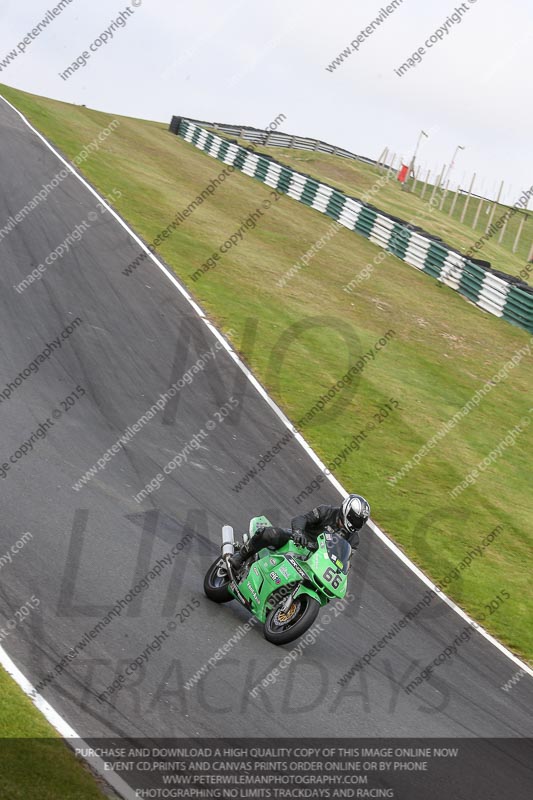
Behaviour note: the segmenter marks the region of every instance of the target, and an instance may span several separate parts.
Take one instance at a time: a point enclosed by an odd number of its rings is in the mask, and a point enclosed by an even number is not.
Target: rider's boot
[[[235,571],[241,569],[245,562],[259,551],[263,545],[261,539],[261,535],[264,531],[264,527],[257,530],[254,536],[251,537],[248,542],[243,545],[230,559],[231,566]]]
[[[229,559],[231,566],[234,571],[240,570],[246,561],[255,554],[256,550],[251,547],[251,540],[245,544]]]

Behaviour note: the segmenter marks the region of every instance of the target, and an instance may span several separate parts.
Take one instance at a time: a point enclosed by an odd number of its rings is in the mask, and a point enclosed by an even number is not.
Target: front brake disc
[[[299,603],[294,601],[291,606],[286,612],[278,611],[275,616],[275,621],[279,624],[284,625],[292,619],[296,613],[299,607]]]

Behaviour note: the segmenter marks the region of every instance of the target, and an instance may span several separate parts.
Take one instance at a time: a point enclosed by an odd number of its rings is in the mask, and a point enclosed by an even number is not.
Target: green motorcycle
[[[217,603],[223,603],[236,599],[264,625],[264,636],[271,643],[281,645],[291,642],[307,631],[316,618],[320,608],[333,599],[345,597],[347,588],[347,574],[350,566],[351,548],[348,542],[338,534],[325,532],[318,536],[316,544],[300,547],[291,540],[277,550],[263,549],[235,575],[229,560],[239,546],[235,544],[232,526],[224,526],[222,536],[222,555],[209,567],[204,580],[204,591],[208,598]],[[249,536],[254,536],[259,526],[270,526],[270,522],[263,515],[250,520]],[[249,539],[245,533],[244,542]]]

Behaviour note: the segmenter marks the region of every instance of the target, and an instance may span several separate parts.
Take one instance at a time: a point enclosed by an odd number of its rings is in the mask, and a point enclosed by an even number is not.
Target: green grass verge
[[[510,219],[499,244],[500,230],[487,242],[481,239],[492,218],[493,224],[509,210],[508,206],[497,204],[492,217],[493,203],[473,197],[466,204],[466,197],[460,194],[454,202],[455,193],[443,192],[435,194],[434,206],[428,206],[434,187],[429,183],[421,199],[424,182],[418,182],[414,191],[404,191],[396,178],[396,170],[391,174],[391,178],[383,186],[377,182],[384,176],[384,171],[364,163],[330,155],[287,148],[254,146],[257,152],[266,154],[298,171],[308,174],[340,189],[349,195],[364,199],[364,194],[369,193],[367,201],[381,210],[408,221],[442,238],[445,243],[465,253],[480,240],[484,242],[482,249],[475,253],[474,257],[490,261],[493,268],[533,283],[533,274],[527,271],[527,261],[533,240],[533,213],[528,213],[518,242],[516,253],[512,252],[524,213],[518,213]],[[239,144],[250,147],[250,142],[239,138]],[[463,223],[460,221],[465,204],[467,206]],[[217,130],[216,134],[231,138]],[[523,188],[529,189],[530,183]],[[414,184],[410,181],[411,190]]]
[[[105,796],[100,790],[94,777],[57,734],[4,670],[0,667],[0,753],[1,757],[0,772],[0,797],[12,800],[104,800]]]
[[[296,422],[353,363],[343,333],[349,337],[356,353],[368,349],[391,328],[396,335],[365,369],[355,391],[344,390],[336,418],[325,412],[302,432],[326,463],[333,458],[391,397],[402,405],[374,428],[356,451],[334,473],[345,486],[369,496],[374,518],[431,577],[440,581],[491,529],[503,525],[497,540],[448,586],[448,594],[508,646],[525,657],[533,655],[531,556],[533,546],[529,457],[531,445],[531,427],[484,472],[476,483],[454,500],[449,493],[477,463],[489,454],[532,406],[531,357],[524,359],[405,479],[394,486],[387,481],[515,352],[529,342],[528,334],[470,305],[458,294],[391,256],[351,295],[342,288],[380,252],[371,242],[342,229],[280,292],[275,284],[330,227],[330,219],[285,197],[263,213],[256,227],[196,283],[189,278],[269,195],[269,187],[235,172],[157,250],[223,330],[236,329],[234,345],[291,418]],[[219,174],[223,165],[167,132],[164,124],[121,118],[119,127],[82,169],[100,191],[108,196],[115,187],[123,193],[115,207],[149,242]],[[72,159],[113,118],[109,115],[7,89],[4,94],[51,140]],[[274,343],[303,318],[318,318],[335,323],[334,329],[312,326],[289,346],[283,361]],[[242,334],[250,317],[258,324],[255,342],[243,344]],[[492,614],[485,607],[504,589],[511,597]],[[297,509],[321,502],[318,491]],[[252,453],[243,471],[252,466],[259,454]],[[54,287],[51,270],[44,278]],[[283,470],[282,458],[274,468]]]

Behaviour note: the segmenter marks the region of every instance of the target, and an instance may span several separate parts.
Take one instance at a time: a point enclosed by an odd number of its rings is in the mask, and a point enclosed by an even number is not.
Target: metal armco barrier
[[[345,227],[358,233],[402,260],[455,290],[482,309],[492,314],[533,333],[533,288],[516,278],[490,269],[483,262],[470,260],[435,236],[383,212],[369,204],[348,195],[305,174],[300,173],[268,156],[262,155],[207,130],[193,120],[174,116],[170,126],[171,131],[207,154],[337,221]]]
[[[316,139],[289,134],[279,131],[272,131],[246,126],[204,121],[188,118],[187,120],[204,128],[212,128],[221,132],[265,146],[299,149],[335,155],[341,157],[360,161],[372,165],[378,165],[375,160],[352,153],[352,152]],[[178,132],[174,129],[180,117],[173,117],[170,127],[171,132]]]

